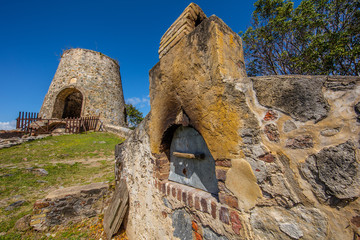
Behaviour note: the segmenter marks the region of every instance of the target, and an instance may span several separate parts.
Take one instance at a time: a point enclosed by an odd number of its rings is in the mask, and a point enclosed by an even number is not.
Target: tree
[[[244,49],[248,73],[250,76],[263,75],[302,74],[308,75],[313,74],[338,75],[360,75],[360,0],[303,0],[298,7],[294,9],[294,3],[289,0],[259,0],[254,4],[255,8],[252,17],[251,25],[242,36],[245,44]]]
[[[142,112],[139,111],[136,107],[131,104],[125,104],[126,106],[126,116],[128,124],[130,128],[135,128],[143,119]]]

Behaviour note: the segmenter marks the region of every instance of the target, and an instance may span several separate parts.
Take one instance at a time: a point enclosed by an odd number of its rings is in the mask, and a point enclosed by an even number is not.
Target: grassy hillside
[[[29,230],[22,232],[18,231],[14,227],[15,222],[23,216],[32,212],[32,207],[35,201],[44,197],[51,191],[61,187],[65,187],[77,185],[83,185],[94,182],[114,181],[114,146],[124,140],[115,135],[108,133],[88,133],[74,135],[52,136],[43,139],[25,143],[20,145],[5,149],[0,149],[0,239],[92,239],[101,228],[98,219],[90,219],[85,223],[79,223],[72,226],[52,229],[49,233],[39,233]],[[8,205],[18,201],[26,201],[20,206],[12,208]],[[43,169],[49,174],[42,174],[35,170],[40,168]],[[90,224],[94,228],[89,228]],[[85,226],[81,228],[81,224]]]

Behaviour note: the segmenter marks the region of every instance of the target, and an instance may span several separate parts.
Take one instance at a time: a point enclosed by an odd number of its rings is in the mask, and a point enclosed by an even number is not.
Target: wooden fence
[[[99,129],[101,129],[101,127],[98,128],[99,118],[100,117],[90,116],[89,117],[71,118],[67,118],[65,119],[66,123],[65,132],[68,133],[78,133],[84,131],[94,130],[95,131]]]
[[[38,117],[38,113],[20,112],[17,119],[17,123],[16,128],[27,133],[35,131],[36,132],[49,133],[55,129],[60,126],[65,127],[65,133],[78,133],[91,130],[96,131],[102,131],[102,124],[99,118],[101,116],[92,116],[75,118],[55,119],[43,119]]]
[[[19,112],[19,117],[15,120],[17,120],[16,128],[22,130],[20,131],[29,132],[29,128],[31,123],[35,121],[41,120],[42,119],[37,116],[40,114],[32,112]]]

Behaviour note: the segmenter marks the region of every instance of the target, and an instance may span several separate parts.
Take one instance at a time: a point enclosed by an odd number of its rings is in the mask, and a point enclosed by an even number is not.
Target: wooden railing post
[[[22,115],[20,128],[23,130],[24,120],[24,112],[22,112]]]
[[[19,129],[20,128],[20,124],[21,112],[19,112],[19,115],[17,119],[16,118],[17,122],[16,125],[16,129]]]

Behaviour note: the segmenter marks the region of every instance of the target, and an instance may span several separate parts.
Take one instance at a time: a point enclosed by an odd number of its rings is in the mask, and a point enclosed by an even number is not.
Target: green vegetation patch
[[[36,200],[44,198],[48,193],[61,187],[66,187],[78,185],[84,185],[96,182],[114,181],[114,151],[115,145],[120,143],[124,140],[115,135],[108,133],[95,133],[55,136],[29,142],[20,145],[5,149],[0,149],[0,239],[88,239],[87,231],[79,231],[71,226],[56,233],[56,237],[46,236],[45,233],[40,233],[30,230],[23,232],[18,231],[14,227],[17,220],[26,215],[32,213],[32,206]],[[8,206],[20,201],[22,202],[20,205],[13,207]]]
[[[90,158],[108,157],[114,155],[114,146],[120,143],[124,140],[111,133],[92,132],[90,133],[67,135],[57,136],[50,136],[46,138],[29,142],[9,148],[4,149],[0,149],[0,164],[7,164],[20,163],[26,161],[30,161],[39,163],[51,160],[71,159]]]
[[[81,184],[81,185],[88,184],[92,182],[109,181],[114,179],[113,166],[113,161],[101,160],[101,164],[92,167],[87,164],[77,162],[73,164],[69,164],[57,163],[54,165],[49,164],[41,167],[49,173],[45,176],[38,174],[36,167],[10,169],[0,168],[0,190],[0,194],[1,198],[15,194],[18,195],[22,195],[31,193],[35,193],[39,194],[39,189],[53,187],[57,188],[62,186],[64,187]]]

